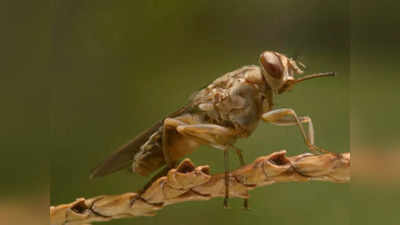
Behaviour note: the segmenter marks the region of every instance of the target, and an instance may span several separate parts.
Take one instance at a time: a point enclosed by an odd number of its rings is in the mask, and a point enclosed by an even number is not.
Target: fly
[[[235,142],[240,138],[246,138],[250,136],[261,121],[280,126],[294,126],[298,127],[306,145],[313,152],[325,151],[314,145],[314,131],[310,116],[298,116],[294,110],[289,108],[273,109],[274,96],[281,94],[291,89],[297,84],[306,80],[322,77],[335,76],[333,72],[310,74],[296,79],[294,74],[303,74],[296,61],[280,53],[271,51],[264,51],[259,58],[260,66],[253,65],[245,66],[220,77],[194,95],[187,104],[156,123],[151,127],[138,135],[127,144],[123,146],[92,171],[91,178],[103,176],[129,167],[132,172],[147,176],[165,166],[159,173],[155,175],[149,183],[159,177],[166,174],[169,169],[174,168],[182,157],[190,153],[201,145],[207,145],[224,152],[225,175],[225,193],[224,206],[227,207],[229,194],[229,150],[233,149],[237,154],[243,166],[244,162],[241,150],[234,146]],[[302,124],[308,124],[307,133]],[[247,200],[245,200],[245,208],[247,208]]]

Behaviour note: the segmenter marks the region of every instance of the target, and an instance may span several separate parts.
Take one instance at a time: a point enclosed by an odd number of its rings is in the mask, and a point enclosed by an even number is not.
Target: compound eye
[[[279,57],[275,54],[272,52],[264,52],[260,57],[260,61],[264,69],[268,74],[277,79],[281,79],[283,76],[283,71],[284,69]]]

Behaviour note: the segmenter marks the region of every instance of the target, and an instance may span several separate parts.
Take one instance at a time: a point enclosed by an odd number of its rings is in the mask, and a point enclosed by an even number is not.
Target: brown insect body
[[[223,149],[232,144],[240,137],[248,137],[255,129],[259,122],[265,106],[271,104],[271,102],[266,101],[265,93],[267,88],[261,74],[260,68],[256,66],[247,66],[227,74],[219,78],[205,88],[199,91],[192,99],[187,108],[173,118],[182,121],[187,124],[216,124],[234,129],[237,133],[227,137],[223,136],[219,137],[218,143],[212,143],[211,145],[216,148]],[[135,156],[132,167],[133,171],[143,175],[147,175],[165,164],[164,157],[162,151],[162,125],[141,147],[141,149]],[[210,144],[197,139],[184,136],[173,129],[168,129],[169,137],[167,141],[170,155],[172,160],[178,160],[185,155],[190,153],[201,144]]]
[[[279,53],[266,51],[260,57],[261,67],[253,65],[243,67],[220,77],[193,96],[188,104],[160,121],[116,152],[102,164],[93,171],[91,177],[102,176],[119,170],[131,166],[133,172],[146,176],[157,170],[170,161],[177,161],[185,155],[192,152],[199,146],[205,144],[216,148],[225,150],[234,144],[237,139],[249,137],[256,128],[263,115],[271,110],[273,105],[273,96],[290,89],[296,82],[293,75],[295,73],[301,74],[302,72],[293,60]]]

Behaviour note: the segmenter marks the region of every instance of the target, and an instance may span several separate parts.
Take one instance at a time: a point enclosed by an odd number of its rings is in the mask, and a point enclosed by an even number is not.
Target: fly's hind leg
[[[167,167],[170,169],[174,168],[176,165],[176,161],[174,161],[171,157],[168,147],[168,134],[167,130],[170,129],[175,129],[180,125],[185,125],[185,123],[179,120],[171,118],[166,118],[164,121],[162,131],[162,148],[163,154]]]
[[[298,126],[303,137],[305,143],[310,150],[314,152],[328,152],[321,148],[314,145],[314,129],[312,123],[311,118],[307,116],[302,117],[298,117],[293,109],[284,108],[282,109],[278,109],[270,111],[262,115],[262,119],[266,122],[272,123],[272,124],[280,126],[291,126],[296,125]],[[307,136],[302,124],[307,122],[308,126],[308,134]]]
[[[159,178],[163,176],[167,175],[167,174],[170,169],[168,166],[166,166],[156,174],[150,178],[150,179],[144,186],[142,190],[144,191],[145,190],[149,187],[150,187],[151,184]]]
[[[147,188],[151,186],[151,184],[159,178],[163,176],[167,175],[168,171],[176,166],[176,161],[171,158],[168,147],[168,129],[176,129],[176,127],[180,125],[184,125],[187,124],[179,120],[171,118],[166,118],[164,121],[162,129],[162,151],[164,159],[166,163],[166,166],[151,178],[143,187],[138,193],[139,193],[137,197],[131,201],[131,204],[145,192]]]
[[[225,185],[225,190],[224,207],[226,208],[228,207],[229,191],[229,177],[230,173],[229,162],[229,149],[231,146],[229,143],[235,133],[232,129],[213,124],[195,124],[191,125],[181,125],[177,127],[177,131],[183,135],[192,137],[202,143],[210,145],[216,148],[224,150],[224,157],[225,179],[224,178]]]
[[[168,166],[166,166],[156,174],[150,178],[150,180],[144,185],[142,189],[141,189],[136,193],[138,193],[137,197],[131,200],[131,205],[133,205],[133,203],[136,199],[141,198],[141,196],[151,185],[151,184],[159,178],[163,176],[167,175],[167,174],[170,169]]]
[[[144,187],[143,190],[146,190],[151,184],[153,182],[160,177],[166,175],[170,169],[175,168],[176,164],[176,161],[171,158],[170,153],[168,147],[168,134],[167,130],[170,129],[176,129],[176,127],[180,125],[184,125],[185,123],[179,120],[170,118],[166,118],[164,121],[162,129],[162,151],[163,155],[166,165],[165,167],[150,179]]]
[[[160,177],[166,175],[170,169],[175,168],[176,166],[176,160],[173,160],[170,154],[170,152],[168,148],[168,142],[169,138],[168,133],[168,129],[171,129],[176,130],[176,129],[179,125],[183,125],[187,124],[179,120],[171,118],[166,118],[164,121],[162,131],[162,150],[164,158],[166,164],[165,168],[152,177],[145,187],[146,189],[153,182]]]

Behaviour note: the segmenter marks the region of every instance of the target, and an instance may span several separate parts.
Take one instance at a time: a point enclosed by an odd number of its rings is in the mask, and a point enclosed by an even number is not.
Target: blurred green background
[[[398,29],[400,22],[399,12],[400,8],[400,3],[388,0],[378,1],[351,1],[351,24],[350,34],[351,38],[350,59],[351,65],[350,93],[351,142],[352,164],[351,207],[351,224],[373,225],[377,224],[394,225],[399,224],[400,218],[399,210],[400,194],[400,141],[399,137],[400,113],[399,101],[400,93],[399,84],[400,34]]]
[[[192,93],[225,73],[246,65],[258,63],[258,55],[265,50],[274,50],[298,59],[308,66],[306,73],[337,71],[338,77],[309,81],[295,87],[291,92],[276,98],[277,107],[292,107],[300,115],[312,116],[316,134],[316,144],[335,152],[349,152],[349,82],[350,58],[349,9],[347,1],[237,1],[104,1],[56,1],[52,38],[54,53],[51,59],[54,71],[52,99],[50,108],[51,142],[55,145],[50,154],[51,159],[50,204],[55,205],[72,201],[76,198],[136,191],[149,179],[124,172],[99,179],[88,180],[90,170],[117,148],[161,118],[184,104]],[[153,217],[117,220],[106,223],[111,225],[134,224],[267,224],[350,224],[350,189],[348,184],[313,183],[279,184],[257,189],[251,192],[250,211],[242,210],[242,200],[234,199],[230,201],[231,210],[224,210],[221,198],[203,202],[192,202],[169,206]],[[260,156],[282,149],[287,149],[290,156],[308,151],[296,127],[276,127],[269,124],[260,124],[256,132],[248,139],[239,141],[238,146],[244,149],[245,161],[250,162]],[[197,165],[209,164],[214,173],[223,171],[223,153],[207,147],[202,147],[189,156]],[[232,157],[232,167],[238,166],[237,159]]]
[[[35,1],[7,1],[0,1],[0,25],[1,29],[0,40],[0,147],[1,154],[0,161],[0,176],[2,180],[0,186],[0,220],[2,225],[21,224],[37,225],[48,223],[49,181],[49,166],[50,162],[49,155],[53,149],[49,126],[49,109],[51,96],[50,87],[51,79],[49,79],[49,57],[51,53],[51,9],[49,2]]]

